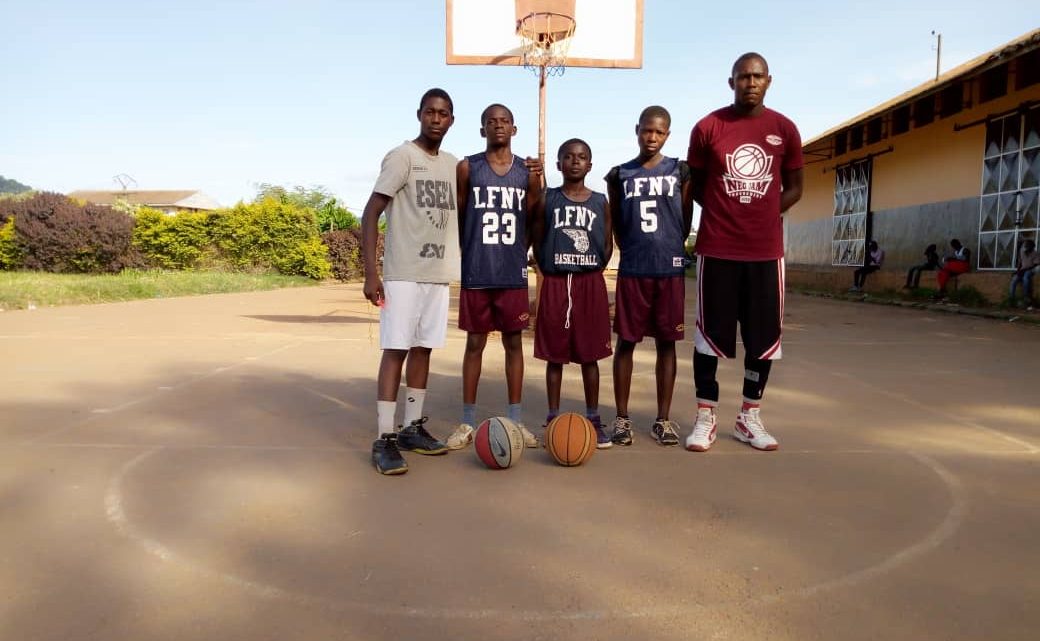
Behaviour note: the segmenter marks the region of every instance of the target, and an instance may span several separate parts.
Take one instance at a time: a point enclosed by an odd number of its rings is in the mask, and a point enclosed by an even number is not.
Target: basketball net
[[[544,68],[546,75],[557,76],[564,74],[566,61],[575,26],[573,17],[555,13],[537,12],[529,14],[517,21],[517,33],[521,39],[521,61],[526,68],[541,73]]]

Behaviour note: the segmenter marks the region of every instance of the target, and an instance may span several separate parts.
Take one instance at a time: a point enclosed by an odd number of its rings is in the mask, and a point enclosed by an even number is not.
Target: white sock
[[[405,390],[404,424],[406,426],[417,420],[421,419],[423,415],[423,406],[426,393],[426,389],[417,389],[406,387]]]
[[[394,423],[396,409],[396,401],[377,401],[377,439],[384,434],[395,432]]]

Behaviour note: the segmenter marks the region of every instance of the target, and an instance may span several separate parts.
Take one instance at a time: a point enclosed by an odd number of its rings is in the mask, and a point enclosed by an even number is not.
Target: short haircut
[[[565,148],[573,144],[579,144],[585,147],[590,159],[592,156],[591,148],[587,142],[579,138],[571,138],[562,143],[558,149],[557,160],[561,159]]]
[[[955,238],[950,240],[950,245],[956,248],[959,248],[963,246],[959,240]]]
[[[664,119],[669,129],[671,124],[671,116],[667,109],[658,105],[652,105],[645,108],[641,113],[639,119],[639,125],[650,118],[659,117]]]
[[[434,98],[441,98],[448,102],[450,111],[453,115],[453,102],[450,96],[445,90],[438,88],[431,88],[424,93],[420,100],[419,109],[421,112],[424,107],[427,100]]]
[[[481,115],[480,122],[482,126],[486,121],[487,115],[492,109],[496,108],[500,108],[505,110],[508,114],[511,122],[515,123],[515,119],[513,114],[511,110],[503,104],[497,103],[493,103],[484,109]]]
[[[768,61],[762,55],[756,52],[747,52],[738,57],[734,63],[731,72],[731,76],[735,76],[739,66],[746,61],[754,59],[760,60],[766,68],[767,75],[769,71]]]

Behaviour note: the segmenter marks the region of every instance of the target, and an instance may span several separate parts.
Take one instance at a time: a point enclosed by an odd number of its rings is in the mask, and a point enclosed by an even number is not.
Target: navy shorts
[[[618,275],[616,288],[614,330],[620,339],[638,344],[646,336],[669,341],[681,341],[684,336],[685,277],[681,275],[654,278],[650,277],[631,277]]]
[[[746,354],[761,360],[781,359],[782,322],[784,307],[784,258],[765,261],[738,261],[699,256],[697,263],[697,318],[695,334],[695,348],[697,352],[727,358],[734,358],[736,350],[736,333],[738,325]]]
[[[463,288],[460,292],[459,315],[458,327],[465,331],[475,333],[490,333],[491,331],[512,332],[522,331],[529,326],[530,310],[527,288],[506,289],[502,288],[472,289]]]
[[[544,275],[539,301],[535,333],[534,354],[536,358],[553,363],[593,363],[612,354],[607,290],[602,271],[565,275]]]

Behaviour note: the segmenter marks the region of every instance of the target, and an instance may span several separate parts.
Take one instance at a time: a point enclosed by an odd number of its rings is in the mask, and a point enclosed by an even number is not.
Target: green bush
[[[272,196],[268,196],[259,201],[247,204],[241,203],[230,209],[214,214],[210,219],[212,237],[221,257],[233,268],[241,270],[261,270],[273,268],[286,275],[305,275],[314,278],[324,278],[331,274],[326,248],[319,240],[314,210]]]
[[[333,275],[336,279],[345,281],[361,279],[364,275],[364,267],[362,251],[362,233],[360,228],[356,228],[346,231],[332,231],[322,235],[322,240],[328,247],[329,260],[332,264]],[[382,232],[378,234],[376,254],[382,257],[384,250],[385,236]]]
[[[204,266],[203,259],[212,245],[210,226],[208,213],[183,212],[172,215],[150,208],[144,207],[137,210],[133,238],[133,243],[149,266],[167,269],[192,270]]]
[[[17,243],[15,231],[15,221],[12,215],[0,227],[0,270],[9,270],[16,269],[22,265],[22,253]]]

